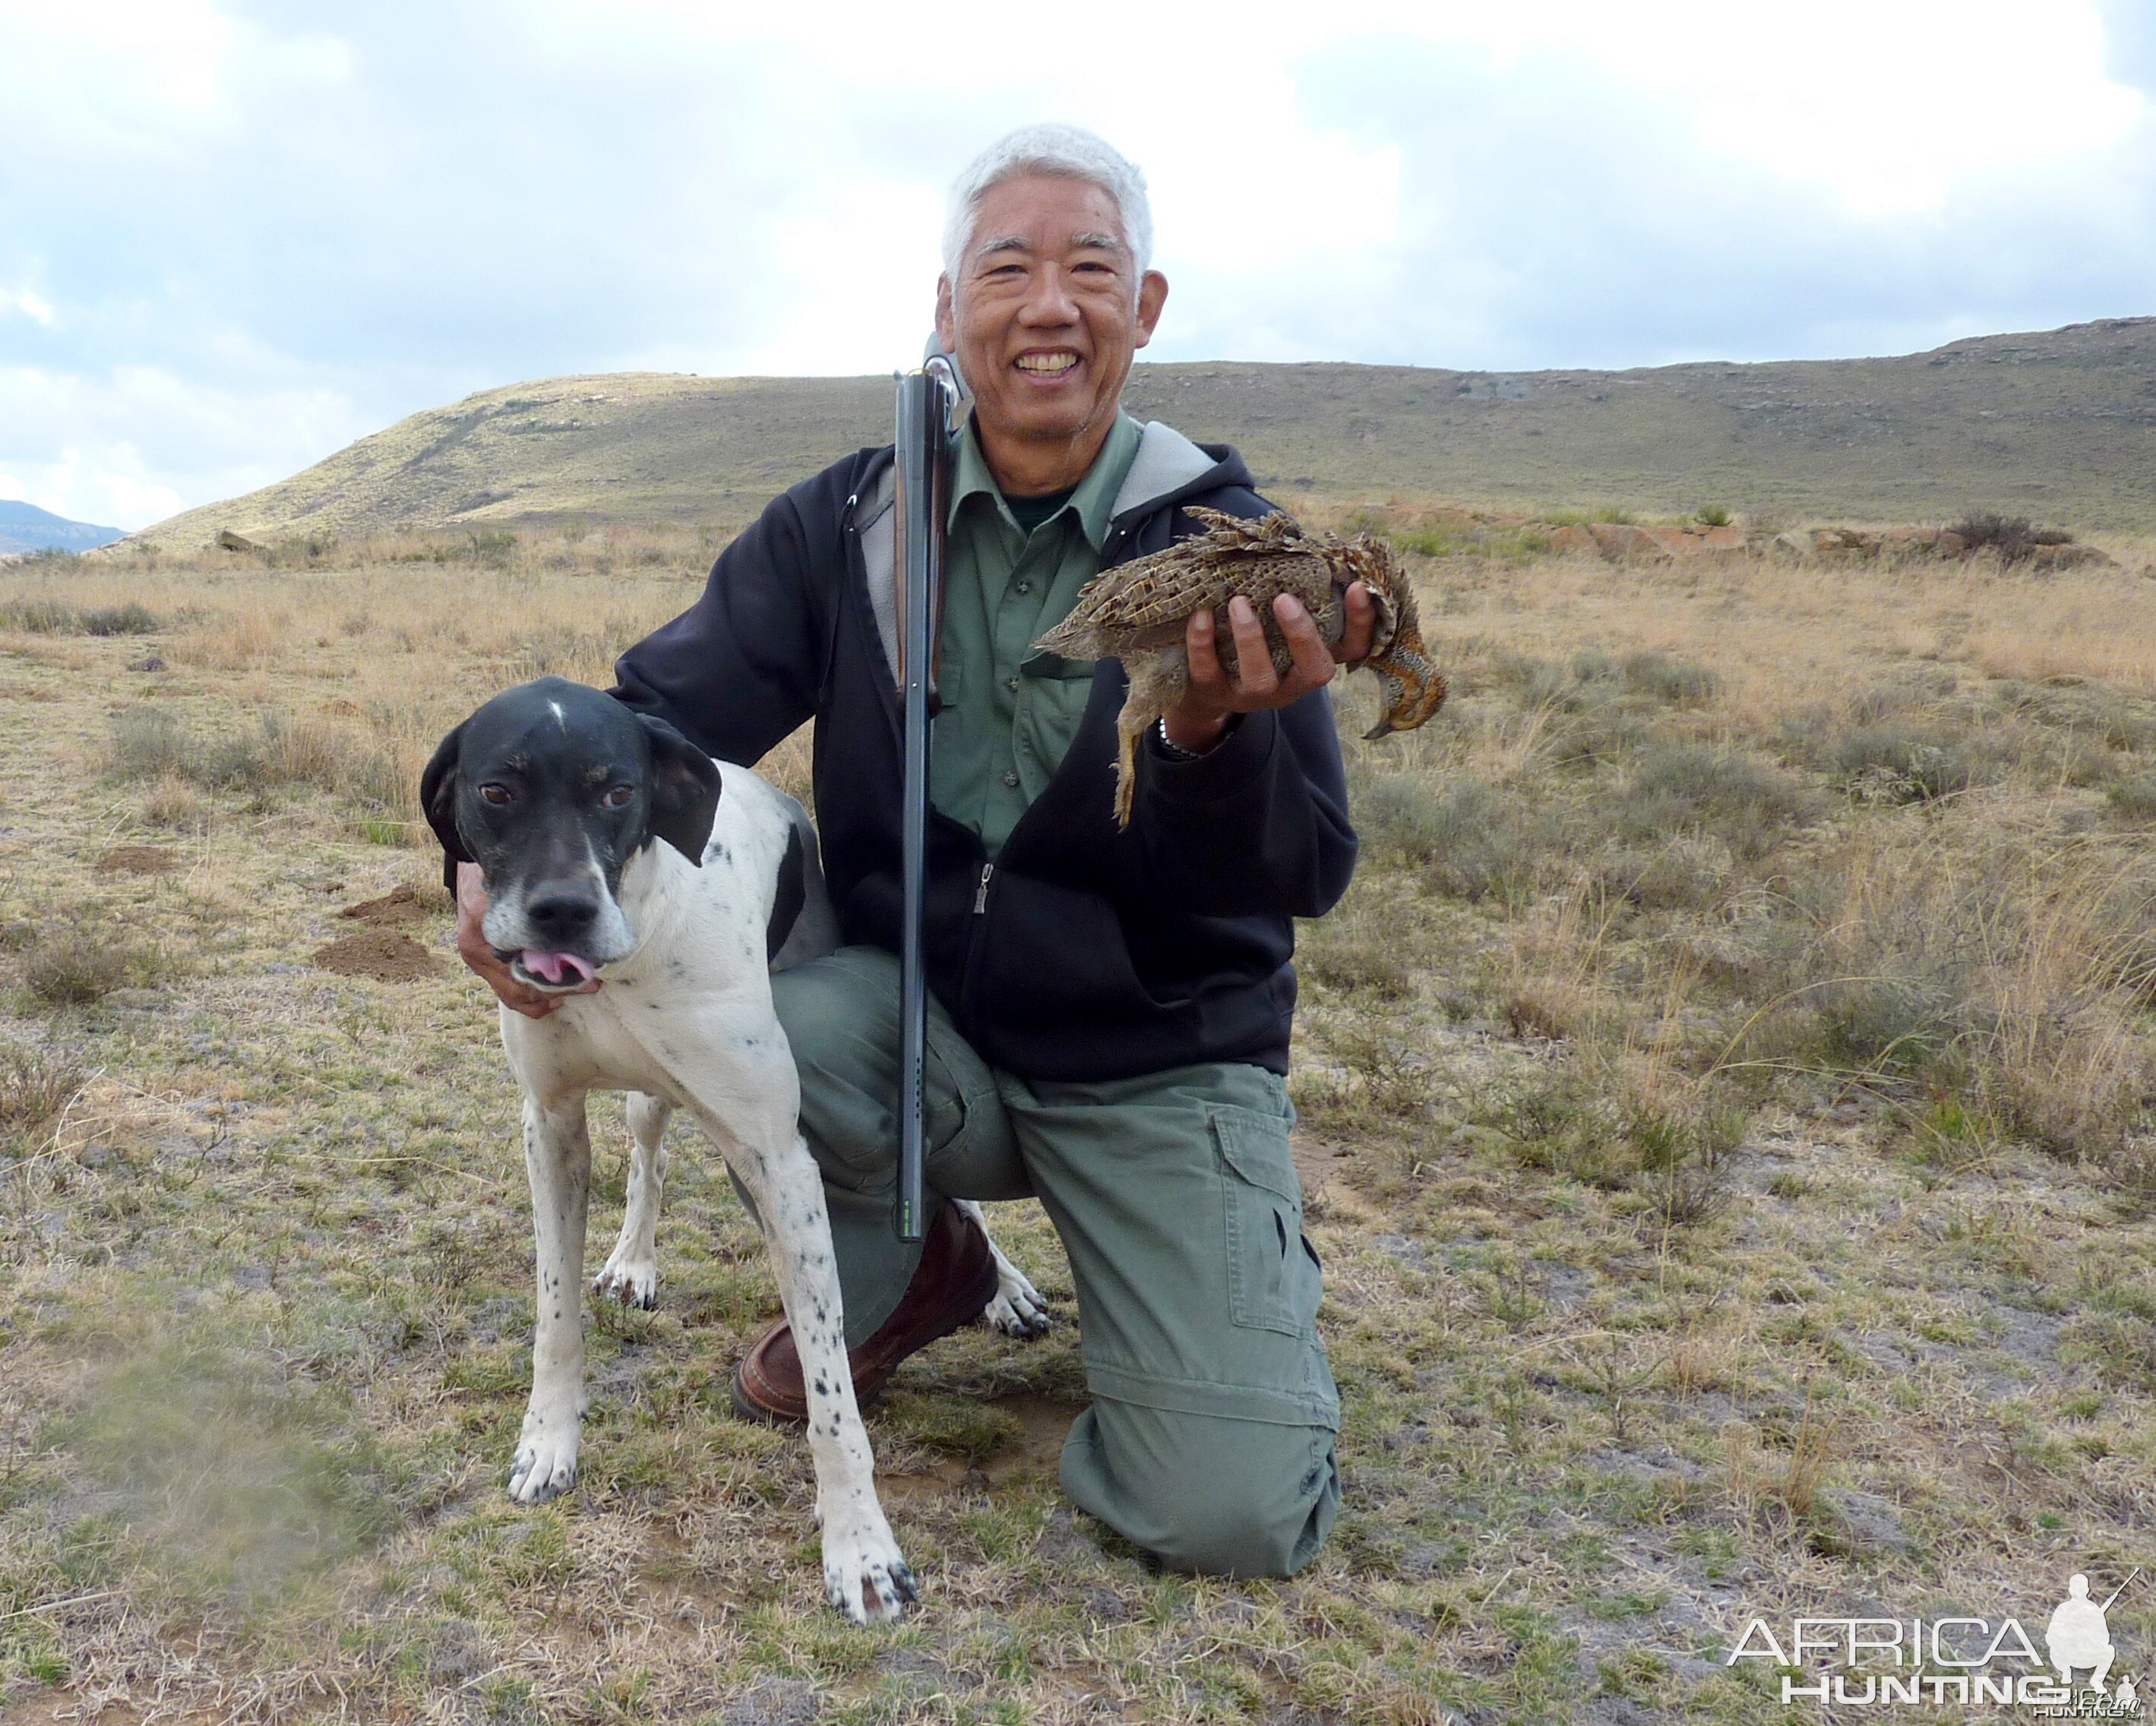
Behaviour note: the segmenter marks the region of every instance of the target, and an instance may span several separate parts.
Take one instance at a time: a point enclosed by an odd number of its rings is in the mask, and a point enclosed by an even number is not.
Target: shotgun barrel
[[[944,541],[951,480],[949,439],[965,398],[949,357],[933,351],[919,370],[897,375],[896,398],[896,498],[901,652],[897,674],[903,722],[902,850],[899,1172],[894,1222],[901,1241],[923,1240],[928,1222],[925,1177],[925,1076],[927,1000],[923,930],[929,795],[930,722],[938,704],[935,677],[942,592]]]

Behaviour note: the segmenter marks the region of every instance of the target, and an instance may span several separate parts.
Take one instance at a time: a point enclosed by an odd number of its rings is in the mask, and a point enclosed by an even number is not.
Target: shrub
[[[10,1045],[0,1051],[0,1133],[20,1137],[34,1135],[62,1113],[83,1082],[84,1075],[79,1063],[69,1054],[50,1049]]]
[[[112,927],[102,921],[59,920],[40,931],[22,959],[23,981],[32,994],[45,1004],[54,1007],[90,1004],[125,987],[148,985],[165,973],[162,953],[155,948],[116,936]]]
[[[1972,511],[1948,530],[1967,542],[1970,550],[1993,549],[2003,562],[2010,564],[2025,560],[2037,547],[2072,543],[2073,535],[2061,529],[2038,527],[2027,516],[2010,516],[1994,511]]]
[[[1424,870],[1424,884],[1435,893],[1471,901],[1509,896],[1522,884],[1529,870],[1527,852],[1503,799],[1491,789],[1473,779],[1460,779],[1440,789],[1419,775],[1394,774],[1370,781],[1357,800],[1357,823],[1373,855]]]
[[[1599,854],[1591,868],[1591,878],[1607,897],[1649,909],[1700,907],[1721,897],[1731,860],[1731,850],[1714,843],[1683,840],[1649,851],[1621,847]]]
[[[2112,785],[2107,791],[2107,799],[2113,813],[2122,819],[2138,824],[2156,822],[2156,773],[2145,773]]]
[[[1695,512],[1695,520],[1702,526],[1711,527],[1722,527],[1730,525],[1732,513],[1725,506],[1715,504],[1701,506]]]
[[[168,774],[190,778],[191,741],[178,717],[164,710],[152,707],[125,709],[114,716],[111,723],[111,750],[115,769],[126,778],[160,778]]]
[[[1629,689],[1680,706],[1700,706],[1712,699],[1719,689],[1719,680],[1708,669],[1687,660],[1674,660],[1658,651],[1645,650],[1626,655],[1620,666],[1624,682]]]
[[[120,606],[90,609],[80,614],[80,626],[83,633],[102,637],[143,634],[155,632],[162,626],[159,619],[140,604],[131,602]]]
[[[1621,1123],[1599,1095],[1575,1074],[1559,1073],[1534,1081],[1501,1097],[1483,1121],[1510,1141],[1515,1155],[1524,1166],[1560,1174],[1586,1184],[1614,1189],[1623,1188],[1630,1173]]]
[[[1332,990],[1371,995],[1378,1000],[1393,1001],[1408,999],[1413,993],[1412,977],[1408,967],[1394,954],[1376,945],[1351,945],[1337,942],[1304,948],[1296,955],[1298,974]]]
[[[472,562],[497,568],[507,568],[517,546],[517,537],[513,532],[500,530],[471,532],[461,555]]]
[[[1384,536],[1398,549],[1433,557],[1472,555],[1521,565],[1549,551],[1548,536],[1529,528],[1486,528],[1475,527],[1440,526],[1430,528],[1387,531]]]
[[[155,632],[164,626],[157,616],[138,603],[80,610],[54,600],[18,598],[0,603],[0,627],[28,633],[54,634],[85,634],[101,637],[142,634]]]
[[[1690,743],[1654,747],[1640,755],[1626,784],[1619,819],[1620,830],[1635,839],[1690,830],[1712,830],[1743,855],[1756,855],[1770,842],[1768,830],[1800,819],[1808,806],[1801,788],[1786,777],[1736,755]]]
[[[254,731],[205,740],[194,737],[175,715],[160,708],[140,707],[121,711],[112,720],[111,755],[114,770],[126,778],[181,780],[203,789],[260,793],[281,785],[305,784],[347,797],[363,810],[376,813],[402,809],[408,794],[408,776],[393,753],[360,747],[346,732],[321,721],[269,711],[258,716]]]
[[[1743,1139],[1747,1122],[1743,1112],[1729,1109],[1672,1110],[1642,1103],[1633,1107],[1625,1122],[1625,1137],[1639,1160],[1639,1171],[1630,1184],[1666,1225],[1681,1226],[1705,1220],[1718,1212],[1727,1201],[1730,1158]]]
[[[610,667],[620,640],[601,630],[567,625],[556,625],[520,639],[512,648],[508,670],[511,676],[520,681],[551,675],[564,676],[573,681],[590,681],[593,670]]]
[[[1958,991],[1943,978],[1884,975],[1838,983],[1819,993],[1818,1020],[1821,1050],[1830,1062],[1844,1070],[1880,1075],[1910,1075],[1940,1063],[1962,1030],[1963,1001]]]
[[[0,603],[0,627],[31,634],[61,634],[69,632],[74,617],[71,608],[51,600],[17,598]]]
[[[1878,726],[1851,730],[1835,742],[1831,756],[1834,768],[1861,800],[1878,803],[1910,803],[1929,800],[1967,790],[1975,781],[1975,769],[1960,744],[1897,727]]]
[[[1441,789],[1419,775],[1399,773],[1372,779],[1363,787],[1355,809],[1358,825],[1372,850],[1410,864],[1427,864],[1466,839],[1471,839],[1495,820],[1498,802],[1494,793],[1474,780],[1463,780]]]
[[[1433,557],[1445,557],[1459,552],[1479,550],[1478,537],[1442,527],[1419,530],[1389,532],[1385,537],[1399,550]]]
[[[1561,668],[1539,657],[1508,653],[1500,653],[1492,662],[1491,676],[1499,685],[1513,691],[1522,706],[1531,707],[1555,704],[1571,705],[1572,695],[1568,681]]]

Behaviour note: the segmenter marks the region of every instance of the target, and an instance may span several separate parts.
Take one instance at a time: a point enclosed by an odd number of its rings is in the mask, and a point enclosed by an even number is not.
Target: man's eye
[[[480,794],[484,800],[492,806],[506,806],[512,799],[512,794],[507,787],[496,783],[488,783],[480,787]]]
[[[601,798],[603,806],[608,809],[619,809],[627,805],[633,794],[633,788],[625,783],[611,787]]]

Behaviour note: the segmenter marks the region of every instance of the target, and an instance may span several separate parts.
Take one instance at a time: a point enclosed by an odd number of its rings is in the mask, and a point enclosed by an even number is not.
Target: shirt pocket
[[[1322,1289],[1318,1256],[1301,1232],[1302,1209],[1299,1180],[1291,1160],[1286,1120],[1223,1106],[1212,1111],[1212,1127],[1219,1155],[1231,1318],[1236,1325],[1299,1336],[1313,1334]]]
[[[1020,665],[1019,671],[1022,705],[1019,727],[1021,773],[1030,770],[1028,796],[1036,796],[1059,767],[1076,735],[1091,697],[1097,661],[1066,660],[1049,653],[1037,653]]]

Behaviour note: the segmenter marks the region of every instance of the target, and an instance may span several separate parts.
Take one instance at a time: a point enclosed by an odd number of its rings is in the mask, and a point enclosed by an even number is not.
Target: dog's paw
[[[619,1261],[610,1258],[592,1284],[594,1297],[633,1308],[650,1311],[657,1306],[657,1274],[654,1263]]]
[[[573,1427],[564,1435],[551,1435],[543,1430],[533,1432],[527,1419],[527,1430],[513,1458],[507,1492],[516,1502],[528,1505],[539,1503],[564,1492],[574,1484],[577,1474],[578,1436]]]
[[[1053,1317],[1044,1297],[1022,1271],[1005,1261],[998,1266],[998,1286],[996,1294],[983,1313],[981,1322],[997,1331],[1014,1338],[1030,1338],[1042,1335],[1053,1325]]]
[[[844,1539],[826,1532],[824,1555],[826,1590],[830,1603],[855,1625],[897,1622],[902,1618],[906,1605],[918,1598],[918,1585],[886,1528],[879,1534],[864,1533]]]

